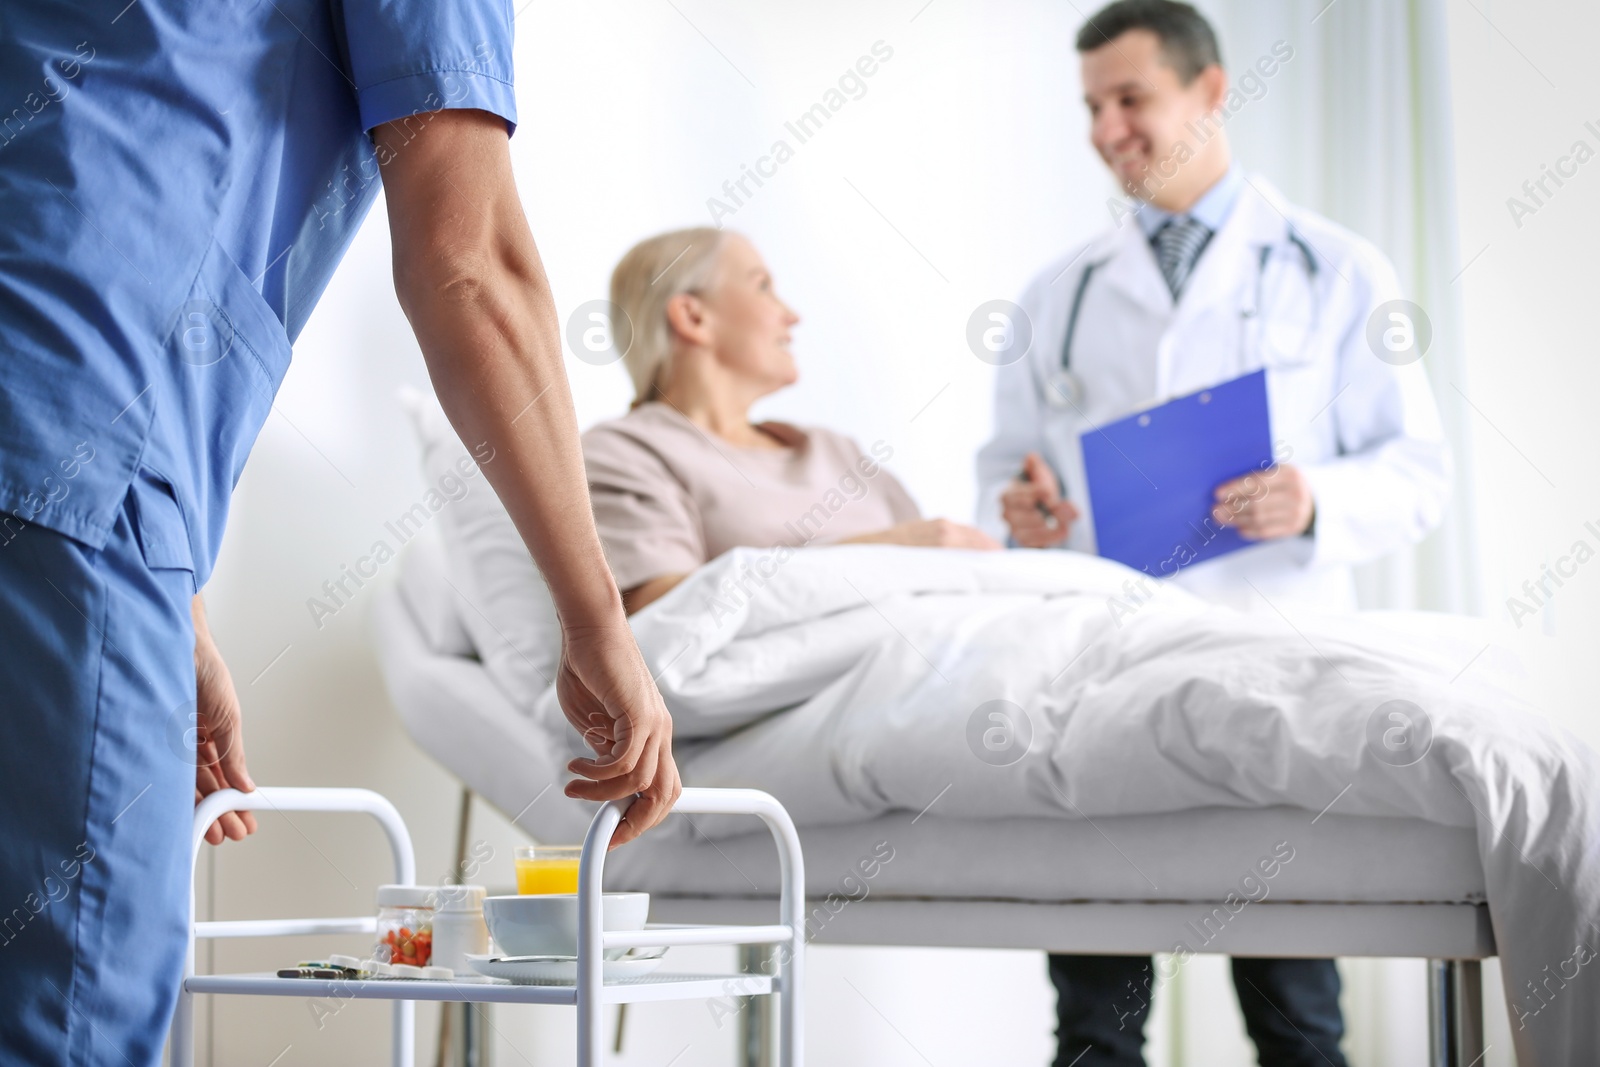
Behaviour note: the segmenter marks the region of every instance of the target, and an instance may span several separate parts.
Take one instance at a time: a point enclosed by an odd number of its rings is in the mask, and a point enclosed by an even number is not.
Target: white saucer
[[[470,954],[466,958],[470,966],[481,975],[507,980],[514,984],[575,984],[577,979],[577,959],[573,957],[540,957],[509,959],[488,955]],[[653,958],[609,960],[603,962],[602,981],[609,982],[642,977],[656,970],[662,963],[661,956]]]

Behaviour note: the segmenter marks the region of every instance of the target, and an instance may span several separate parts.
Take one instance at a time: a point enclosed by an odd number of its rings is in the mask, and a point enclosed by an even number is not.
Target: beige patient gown
[[[786,448],[743,448],[715,438],[665,403],[648,401],[621,418],[596,425],[583,435],[583,451],[597,526],[618,587],[625,591],[661,575],[686,573],[735,546],[768,547],[832,543],[919,518],[917,506],[901,484],[881,464],[893,451],[879,441],[867,455],[849,437],[820,428],[803,429],[777,421],[758,425]]]

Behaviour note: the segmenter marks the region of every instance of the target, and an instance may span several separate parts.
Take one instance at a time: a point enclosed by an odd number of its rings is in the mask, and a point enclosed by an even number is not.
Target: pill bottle
[[[456,976],[476,974],[466,958],[470,954],[488,954],[490,940],[483,913],[483,904],[486,894],[485,887],[477,885],[438,886],[434,902],[433,927],[433,965],[452,968]]]
[[[433,902],[438,886],[380,885],[377,894],[377,940],[372,957],[381,962],[427,967],[431,963],[434,919]]]

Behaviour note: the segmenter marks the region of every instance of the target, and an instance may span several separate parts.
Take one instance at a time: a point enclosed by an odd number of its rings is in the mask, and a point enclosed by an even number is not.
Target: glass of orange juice
[[[519,894],[575,894],[578,890],[579,863],[582,847],[577,845],[534,845],[515,847],[515,868]]]

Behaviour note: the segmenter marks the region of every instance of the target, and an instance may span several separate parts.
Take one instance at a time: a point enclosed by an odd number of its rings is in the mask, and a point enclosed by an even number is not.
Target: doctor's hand
[[[1000,499],[1002,516],[1018,545],[1031,548],[1053,547],[1063,542],[1069,536],[1072,523],[1079,518],[1080,512],[1071,502],[1061,498],[1057,477],[1037,452],[1029,452],[1025,458],[1021,475],[1008,484]]]
[[[255,787],[245,766],[241,707],[227,667],[210,633],[202,602],[197,594],[192,601],[191,610],[195,632],[196,704],[196,805],[212,793],[229,787],[250,793]],[[225,840],[240,840],[255,831],[258,826],[252,812],[226,812],[207,828],[204,839],[211,845],[219,845]]]
[[[1221,485],[1215,491],[1216,504],[1212,513],[1214,519],[1221,524],[1235,527],[1243,538],[1254,541],[1293,536],[1307,532],[1312,526],[1315,510],[1310,482],[1299,468],[1288,465],[1277,465],[1262,473],[1248,475]]]
[[[598,758],[573,758],[567,769],[589,781],[574,780],[565,787],[567,797],[601,802],[638,795],[614,834],[610,846],[614,848],[639,836],[665,819],[681,792],[681,782],[672,753],[672,721],[628,626],[623,622],[612,627],[566,628],[556,688],[561,709]]]

